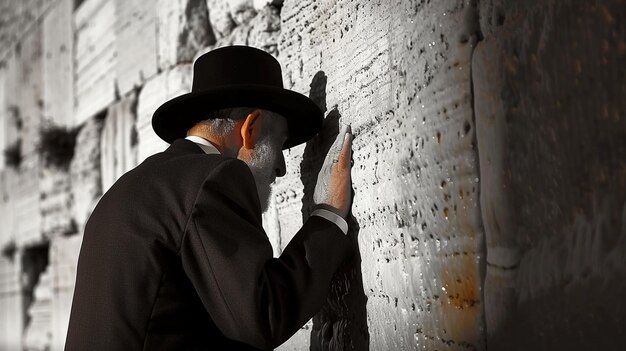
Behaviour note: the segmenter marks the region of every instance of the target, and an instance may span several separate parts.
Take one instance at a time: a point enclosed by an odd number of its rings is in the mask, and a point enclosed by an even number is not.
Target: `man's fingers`
[[[347,168],[350,166],[352,150],[352,142],[353,136],[351,130],[351,126],[349,125],[343,128],[343,141],[341,150],[338,157],[339,165]]]
[[[337,158],[342,149],[343,142],[342,142],[348,127],[349,126],[343,126],[341,130],[337,136],[331,148],[331,152],[332,152],[334,157]]]

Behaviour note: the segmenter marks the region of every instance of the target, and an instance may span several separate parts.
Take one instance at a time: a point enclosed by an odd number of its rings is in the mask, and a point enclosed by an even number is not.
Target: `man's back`
[[[272,251],[261,225],[261,211],[252,176],[242,161],[216,154],[207,155],[189,140],[179,139],[166,151],[153,156],[125,175],[103,196],[87,223],[79,260],[77,280],[66,347],[67,350],[255,349],[234,339],[266,349],[274,347],[288,337],[318,309],[325,295],[330,277],[349,249],[347,240],[332,223],[316,218],[308,221],[281,260],[271,259]],[[307,259],[305,252],[326,252],[323,262]]]

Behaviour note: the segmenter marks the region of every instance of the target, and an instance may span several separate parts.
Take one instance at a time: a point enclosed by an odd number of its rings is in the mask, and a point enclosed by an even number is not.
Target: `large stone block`
[[[218,40],[214,46],[208,47],[201,51],[198,55],[202,54],[215,48],[234,45],[241,45],[252,46],[266,51],[276,56],[278,55],[278,44],[280,36],[280,10],[272,6],[266,6],[258,11],[254,10],[250,6],[251,15],[247,17],[245,21],[232,28],[230,32]]]
[[[21,287],[20,260],[19,255],[10,259],[0,256],[0,309],[2,312],[0,315],[0,349],[5,350],[22,350],[22,337],[24,321],[23,296]]]
[[[6,61],[1,61],[0,66],[0,152],[0,169],[4,169],[5,165],[5,154],[4,150],[10,143],[7,138],[8,130],[9,122],[8,124],[9,112],[7,100],[7,90],[9,84],[8,80],[9,74]]]
[[[266,6],[259,10],[254,18],[250,21],[251,29],[248,40],[248,45],[263,49],[276,55],[278,54],[277,49],[278,43],[280,36],[280,27],[281,23],[280,12],[278,8],[271,6]]]
[[[156,28],[157,16],[157,7],[154,2],[137,0],[115,0],[115,25],[117,58],[115,71],[118,91],[122,97],[133,89],[142,85],[148,79],[157,73],[157,32]]]
[[[209,11],[209,18],[211,26],[215,35],[216,39],[220,39],[230,34],[235,27],[246,23],[251,19],[256,16],[256,11],[252,0],[205,0]]]
[[[254,43],[248,43],[243,39],[249,35],[246,32],[250,31],[250,27],[255,27],[246,25],[256,18],[259,14],[266,13],[262,17],[267,16],[269,7],[278,19],[277,21],[272,20],[271,23],[272,28],[267,32],[276,32],[280,26],[279,9],[283,1],[264,0],[266,1],[238,0],[206,0],[209,13],[209,19],[217,40],[221,43],[217,46],[223,46],[229,43],[245,44],[255,46]],[[232,36],[231,33],[239,27],[243,27],[237,30],[239,33]],[[259,18],[256,22],[269,22],[264,19]],[[230,39],[225,38],[231,36]]]
[[[78,232],[82,232],[89,216],[100,198],[102,194],[101,165],[101,134],[106,114],[101,114],[86,121],[78,133],[74,155],[70,165],[71,188],[73,201],[72,206],[72,215],[75,221]]]
[[[35,161],[31,161],[27,158],[24,162],[31,165],[20,170],[16,185],[16,189],[12,201],[14,201],[14,225],[16,243],[18,247],[40,244],[44,239],[41,230],[40,195],[39,178],[40,170]]]
[[[75,120],[74,125],[79,125],[105,108],[116,99],[116,68],[118,57],[116,41],[116,31],[115,0],[85,0],[74,13],[75,43],[74,42],[75,57],[74,74]]]
[[[284,0],[253,0],[253,4],[254,8],[258,11],[262,9],[267,6],[282,7]]]
[[[28,323],[24,331],[24,346],[27,350],[38,351],[43,351],[50,350],[52,342],[52,304],[53,294],[52,277],[49,269],[47,269],[39,275],[36,287],[33,292],[33,300],[27,309]]]
[[[209,23],[206,0],[159,0],[157,3],[158,15],[157,28],[158,38],[158,66],[160,70],[164,71],[177,64],[191,62],[194,57],[199,50],[214,43],[215,39],[212,29]]]
[[[43,236],[47,238],[74,233],[77,229],[72,217],[72,204],[70,174],[69,170],[46,167],[42,167],[39,177],[41,225],[40,231]]]
[[[116,180],[125,173],[136,166],[137,162],[137,151],[138,137],[136,127],[136,120],[137,96],[133,93],[113,105],[109,107],[105,121],[101,137],[101,159],[102,181],[102,190],[104,194]]]
[[[237,25],[233,19],[230,11],[229,0],[206,0],[208,11],[209,21],[216,39],[220,39],[230,34]]]
[[[475,7],[455,1],[446,1],[426,4],[418,1],[395,1],[383,3],[348,1],[286,1],[281,10],[281,34],[278,50],[286,86],[310,95],[326,113],[328,123],[337,131],[342,124],[350,123],[355,134],[353,180],[355,191],[351,235],[358,239],[361,258],[340,270],[331,286],[329,299],[319,315],[314,318],[311,349],[357,349],[390,350],[483,348],[480,263],[482,232],[478,202],[478,174],[473,127],[470,62],[477,19]],[[280,224],[285,212],[298,211],[307,216],[316,179],[322,160],[320,156],[328,146],[323,140],[313,140],[301,152],[300,173],[293,176],[303,183],[303,200],[279,211]],[[278,182],[294,181],[288,176]]]
[[[0,167],[5,168],[6,162],[4,150],[8,147],[12,146],[17,141],[22,124],[21,119],[19,105],[20,95],[15,93],[19,88],[22,63],[15,46],[6,51],[6,55],[0,62],[0,130],[0,136],[2,152],[0,155]]]
[[[74,99],[74,70],[72,16],[74,0],[62,0],[54,3],[42,21],[43,33],[43,115],[45,119],[60,125],[73,125]]]
[[[53,240],[50,245],[50,270],[52,278],[53,295],[52,302],[52,351],[63,351],[68,328],[76,274],[77,262],[82,241],[82,235],[74,235],[67,237],[58,237]]]
[[[289,210],[302,205],[302,198],[304,194],[304,190],[302,182],[297,178],[300,171],[300,165],[303,146],[297,147],[283,151],[286,163],[286,175],[272,185],[272,198],[270,207],[263,216],[263,220],[266,231],[272,242],[275,254],[279,256],[292,238],[301,227],[303,223],[303,217],[301,211],[291,211]]]
[[[18,99],[16,108],[21,122],[21,128],[19,134],[23,141],[22,146],[22,154],[26,157],[33,157],[37,148],[42,117],[43,99],[43,82],[42,65],[43,61],[42,44],[42,26],[38,23],[33,26],[33,30],[26,35],[16,49],[16,59],[21,61],[18,72],[17,91]]]
[[[14,45],[21,40],[25,33],[30,29],[30,25],[44,13],[49,7],[51,0],[3,0],[0,4],[0,35],[0,48],[3,49]]]
[[[0,250],[3,250],[16,244],[15,229],[16,224],[15,221],[14,209],[15,205],[14,200],[14,195],[18,176],[15,171],[9,168],[0,171],[0,222],[2,225],[0,228]]]
[[[254,4],[253,0],[227,0],[230,15],[236,25],[240,25],[247,22],[257,14],[254,8]]]
[[[139,94],[137,110],[137,123],[136,127],[138,136],[137,155],[139,164],[149,156],[157,152],[163,151],[169,144],[161,140],[153,131],[151,122],[154,111],[163,103],[172,98],[191,91],[192,75],[192,65],[187,64],[176,66],[170,70],[166,70],[147,82]]]
[[[485,282],[485,312],[489,349],[526,350],[553,350],[626,349],[624,321],[626,312],[622,297],[626,294],[626,267],[623,258],[626,254],[626,121],[625,117],[626,73],[623,63],[626,58],[626,28],[620,24],[626,20],[624,1],[582,2],[571,1],[531,1],[520,3],[501,1],[481,1],[481,27],[486,39],[477,46],[472,68],[474,85],[477,133],[481,176],[481,206],[486,235],[487,263]]]
[[[43,240],[40,229],[40,212],[39,175],[40,167],[38,149],[43,102],[42,51],[42,29],[39,23],[35,23],[32,30],[23,37],[21,43],[15,48],[15,59],[21,63],[15,66],[18,72],[16,84],[17,97],[15,106],[11,106],[13,115],[11,118],[15,119],[17,136],[21,141],[21,162],[14,196],[15,236],[18,247],[37,244]]]

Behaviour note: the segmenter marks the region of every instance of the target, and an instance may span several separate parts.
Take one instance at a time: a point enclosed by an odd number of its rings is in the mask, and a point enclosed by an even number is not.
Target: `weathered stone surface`
[[[234,45],[239,45],[252,46],[266,51],[277,57],[278,53],[278,43],[280,39],[280,24],[281,20],[279,11],[276,7],[268,6],[263,8],[246,22],[237,26],[227,35],[218,40],[214,45],[205,48],[198,53],[196,57],[216,48]]]
[[[363,349],[369,347],[374,350],[430,348],[445,349],[482,348],[482,313],[479,265],[482,235],[478,204],[477,161],[473,145],[470,69],[472,21],[476,21],[474,8],[458,1],[439,2],[435,5],[416,1],[397,1],[385,3],[345,1],[285,2],[281,11],[282,23],[279,57],[283,62],[286,86],[297,91],[310,92],[323,108],[334,125],[350,123],[355,133],[353,178],[355,193],[353,209],[354,219],[352,234],[358,237],[362,262],[355,262],[340,273],[331,288],[331,298],[313,325],[311,349]],[[300,178],[304,185],[304,202],[287,209],[306,215],[320,162],[319,151],[324,145],[313,142],[303,151]]]
[[[142,85],[148,79],[157,73],[157,8],[153,1],[131,0],[115,0],[115,16],[116,50],[118,54],[115,73],[119,95],[124,96],[133,89]]]
[[[102,190],[104,194],[115,181],[126,172],[135,167],[137,163],[137,152],[138,136],[136,128],[137,112],[137,96],[132,92],[131,94],[113,105],[109,109],[105,120],[101,138],[101,160]]]
[[[116,99],[116,67],[118,54],[116,45],[115,16],[115,0],[85,0],[74,13],[75,43],[75,63],[74,70],[75,80],[74,84],[75,101],[74,124],[79,125],[104,109]]]
[[[192,67],[191,63],[177,66],[170,70],[164,71],[147,82],[139,94],[137,110],[137,123],[136,127],[138,135],[137,155],[139,164],[149,156],[157,152],[162,151],[169,145],[160,139],[154,132],[151,124],[153,113],[161,104],[174,97],[191,91]]]
[[[228,0],[206,0],[210,24],[213,30],[215,36],[218,40],[230,34],[237,25],[232,18],[229,5]]]
[[[18,43],[26,32],[30,29],[33,22],[37,19],[47,10],[49,6],[55,0],[2,0],[0,4],[0,60],[2,60],[6,49],[11,47]]]
[[[24,331],[24,347],[30,351],[45,351],[50,350],[52,341],[52,305],[53,293],[52,278],[48,267],[39,277],[37,284],[34,290],[33,301],[28,308],[27,314],[29,322]]]
[[[6,162],[4,150],[15,143],[20,136],[19,131],[22,123],[21,120],[18,99],[19,101],[19,95],[14,93],[19,90],[19,81],[21,63],[16,51],[16,47],[13,47],[0,62],[0,138],[2,150],[0,157],[1,162],[0,167],[5,168]]]
[[[15,226],[16,226],[14,213],[15,203],[15,197],[14,195],[17,191],[18,172],[15,168],[6,164],[5,155],[5,151],[9,147],[13,146],[20,136],[18,125],[21,125],[19,114],[18,101],[18,96],[14,92],[18,90],[18,77],[20,74],[20,65],[15,50],[9,51],[0,66],[0,146],[2,149],[0,153],[0,167],[1,194],[0,222],[4,224],[0,228],[0,249],[5,247],[10,242],[15,243]]]
[[[43,167],[39,176],[40,200],[41,226],[40,231],[44,237],[48,238],[60,235],[74,234],[77,229],[72,217],[72,206],[71,187],[69,170],[65,170]]]
[[[9,168],[0,171],[0,192],[1,196],[0,201],[0,222],[2,225],[0,228],[0,251],[16,243],[15,233],[15,226],[16,226],[14,213],[16,186],[18,176],[15,171]]]
[[[20,135],[23,141],[22,146],[22,154],[27,158],[31,158],[36,161],[33,157],[36,153],[39,137],[43,105],[42,42],[42,30],[41,26],[37,25],[23,38],[23,40],[16,50],[16,60],[21,61],[18,70],[19,74],[17,77],[18,88],[15,93],[17,94],[17,107],[19,116],[21,123]],[[32,164],[25,164],[26,169]]]
[[[23,308],[23,297],[21,287],[20,258],[19,254],[10,259],[0,256],[0,309],[3,313],[0,313],[0,344],[4,350],[22,350],[22,338],[24,319]]]
[[[228,2],[230,15],[236,25],[241,25],[248,22],[251,19],[256,16],[256,12],[254,8],[253,0],[229,0]]]
[[[43,49],[43,115],[45,120],[51,121],[58,125],[73,125],[74,94],[73,47],[72,14],[74,0],[59,0],[54,3],[42,21]]]
[[[58,236],[75,219],[78,233],[102,192],[129,167],[168,146],[152,132],[151,115],[160,104],[191,89],[191,59],[216,47],[237,44],[261,47],[282,61],[285,87],[310,95],[325,111],[327,123],[336,132],[342,124],[351,123],[355,134],[353,179],[355,194],[350,234],[359,245],[357,257],[338,271],[321,312],[278,350],[457,350],[486,348],[498,350],[624,349],[625,282],[626,228],[626,185],[624,105],[626,3],[622,0],[586,2],[558,0],[516,2],[505,0],[380,1],[332,0],[161,0],[155,3],[133,0],[5,0],[0,5],[0,147],[23,140],[21,169],[4,168],[0,174],[0,248],[16,247],[11,259],[0,258],[0,349],[21,349],[24,335],[26,294],[20,278],[30,260],[23,251],[51,237],[49,276],[52,283],[52,350],[63,350],[81,236]],[[265,228],[277,257],[310,214],[316,176],[329,141],[324,136],[285,152],[288,174],[277,181],[269,211],[263,215]],[[36,150],[41,116],[62,124],[83,125],[69,176],[41,168]]]
[[[19,182],[20,178],[19,170],[5,165],[4,149],[19,138],[18,124],[21,125],[19,114],[21,101],[20,86],[22,75],[21,46],[17,47],[8,43],[18,37],[18,29],[22,22],[18,25],[7,23],[18,18],[8,18],[13,12],[5,6],[15,5],[15,1],[1,3],[0,16],[1,25],[0,41],[3,45],[0,60],[0,137],[2,150],[0,180],[0,247],[0,348],[10,350],[21,350],[24,318],[23,301],[20,278],[21,262],[17,239],[17,223],[16,212],[17,202],[20,192]],[[12,32],[7,31],[3,28],[11,28]]]
[[[9,74],[6,61],[1,61],[0,68],[0,150],[0,169],[5,169],[5,155],[4,151],[6,147],[11,144],[7,139],[9,120],[9,112],[7,100],[7,95],[8,78]]]
[[[97,202],[102,194],[101,168],[101,144],[100,139],[105,115],[99,115],[86,121],[79,131],[77,137],[75,153],[70,165],[70,173],[72,188],[72,196],[73,200],[72,209],[72,215],[75,221],[79,233],[82,233],[87,220]]]
[[[16,226],[14,227],[17,246],[36,244],[43,239],[40,229],[39,192],[39,156],[37,150],[40,128],[43,103],[42,102],[43,81],[42,74],[42,60],[41,27],[37,24],[23,39],[21,43],[15,49],[15,60],[20,63],[15,66],[18,72],[16,84],[16,105],[9,107],[15,111],[13,118],[20,121],[16,122],[21,144],[21,156],[22,160],[19,167],[19,176],[17,180],[16,188],[14,213]]]
[[[279,8],[282,7],[284,0],[253,0],[253,5],[255,10],[259,11],[263,9],[263,8],[267,6],[271,6]]]
[[[52,346],[51,351],[62,351],[64,348],[70,314],[76,274],[77,261],[82,240],[82,235],[76,235],[68,237],[58,237],[53,240],[50,245],[50,269],[53,280],[52,317]]]
[[[197,53],[196,58],[201,55],[215,48],[234,45],[242,45],[251,46],[262,49],[276,56],[278,55],[278,44],[280,37],[280,28],[281,22],[279,6],[270,2],[261,7],[255,9],[251,1],[244,1],[230,2],[214,0],[208,0],[209,8],[215,8],[216,24],[210,23],[220,31],[217,42],[215,44],[205,48]],[[225,18],[229,20],[227,24],[218,21]],[[234,21],[233,18],[239,18]]]
[[[44,239],[41,230],[40,199],[39,182],[39,170],[34,161],[27,159],[24,162],[30,163],[30,167],[20,170],[19,176],[16,183],[16,191],[13,200],[15,204],[14,211],[14,225],[16,244],[20,247],[36,244],[40,242]]]
[[[276,7],[266,6],[259,10],[254,18],[250,22],[250,27],[249,36],[247,40],[247,45],[262,49],[276,56],[278,55],[278,45],[280,37],[280,23],[281,25],[280,11]]]
[[[623,63],[626,58],[626,30],[622,24],[626,19],[626,2],[617,0],[598,2],[556,1],[531,1],[525,2],[481,1],[481,28],[486,38],[477,47],[473,64],[477,133],[481,175],[481,205],[486,234],[487,265],[485,281],[485,311],[489,349],[526,350],[553,350],[626,349],[625,327],[626,307],[624,303],[626,268],[623,258],[626,254],[626,122],[624,115],[626,109],[626,70]]]
[[[157,30],[158,66],[161,71],[166,70],[175,65],[181,63],[190,63],[199,50],[214,43],[215,39],[212,29],[209,23],[206,0],[159,0],[157,3],[157,13],[158,17],[157,26]]]
[[[23,303],[22,307],[25,314],[25,322],[23,326],[24,330],[22,335],[24,342],[24,346],[26,350],[36,350],[36,351],[49,349],[51,336],[51,317],[50,299],[52,294],[52,290],[50,276],[48,272],[48,243],[44,243],[23,248],[20,253],[21,258],[20,280]]]

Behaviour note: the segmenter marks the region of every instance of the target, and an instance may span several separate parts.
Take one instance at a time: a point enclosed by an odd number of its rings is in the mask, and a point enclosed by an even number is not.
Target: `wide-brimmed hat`
[[[167,101],[156,110],[152,119],[152,126],[157,135],[166,142],[171,143],[178,138],[184,138],[188,130],[196,123],[207,118],[207,113],[225,108],[242,107],[260,108],[278,113],[285,117],[288,123],[289,134],[283,150],[305,142],[318,133],[322,126],[323,114],[319,107],[308,97],[290,90],[284,89],[280,64],[272,55],[256,48],[244,46],[230,46],[213,50],[199,57],[194,64],[192,91]]]

